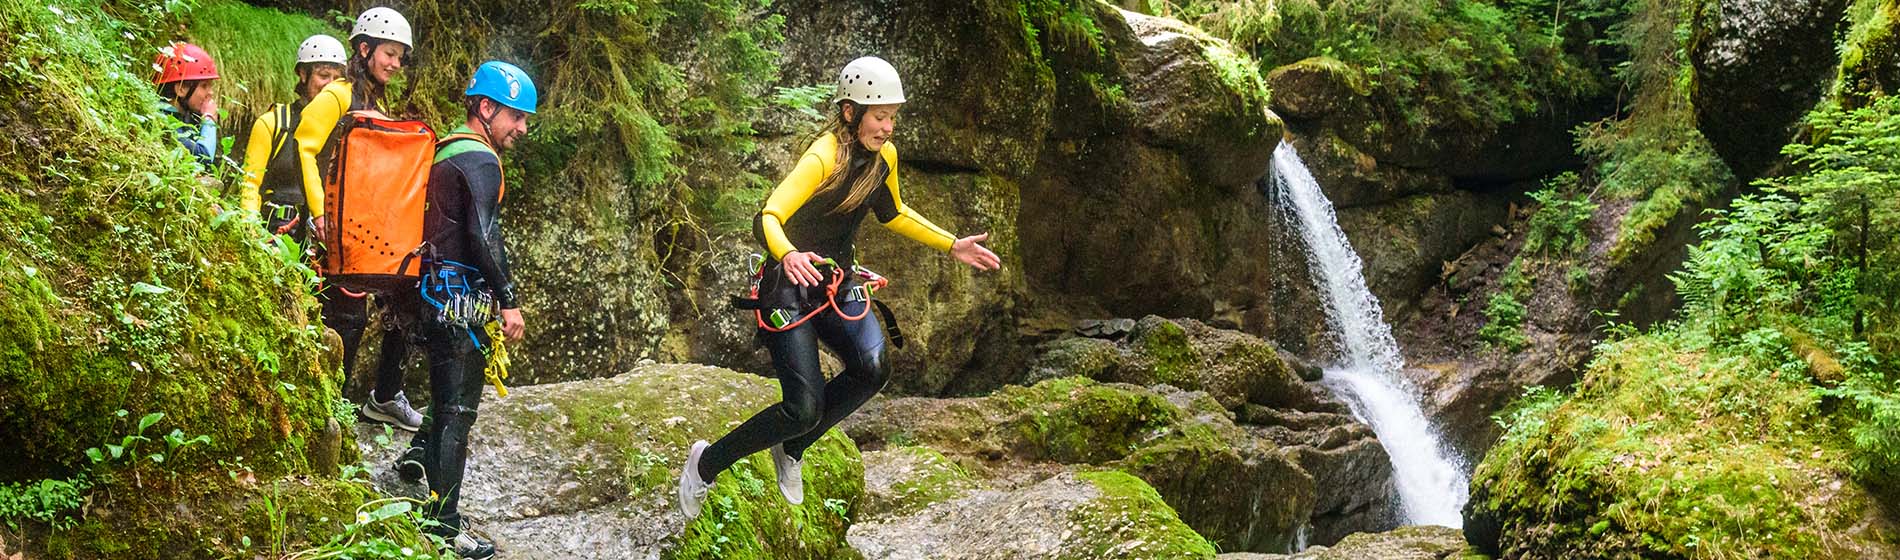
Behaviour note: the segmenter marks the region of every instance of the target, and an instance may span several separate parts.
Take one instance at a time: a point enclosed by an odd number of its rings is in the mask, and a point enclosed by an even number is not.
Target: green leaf
[[[163,463],[166,457],[162,454],[154,453],[147,456],[152,461],[156,463]]]
[[[141,418],[138,423],[138,432],[142,433],[152,425],[163,419],[165,415],[163,412],[154,412],[146,415]]]
[[[105,461],[104,455],[99,448],[94,447],[86,450],[85,453],[94,463],[99,463]]]
[[[172,291],[170,288],[160,285],[156,285],[143,282],[138,282],[133,285],[132,290],[134,294],[163,294]]]
[[[124,447],[120,445],[107,444],[106,447],[112,459],[122,458]]]

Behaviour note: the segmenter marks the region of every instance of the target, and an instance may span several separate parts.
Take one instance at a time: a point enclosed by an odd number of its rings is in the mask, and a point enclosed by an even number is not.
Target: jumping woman
[[[839,78],[834,114],[824,133],[808,146],[788,176],[775,188],[755,221],[755,234],[771,255],[760,272],[756,306],[762,337],[782,386],[782,401],[761,411],[715,443],[694,442],[681,474],[678,492],[681,511],[689,521],[694,518],[717,476],[745,456],[771,448],[780,491],[791,504],[803,503],[802,454],[828,430],[865,403],[883,387],[887,379],[884,329],[870,310],[864,278],[853,273],[855,232],[868,212],[889,229],[983,271],[1000,268],[999,257],[981,245],[989,234],[957,238],[906,206],[899,195],[896,147],[890,142],[898,111],[905,98],[896,70],[882,58],[863,57],[846,64]],[[817,344],[822,341],[845,365],[845,369],[827,384],[820,367]]]

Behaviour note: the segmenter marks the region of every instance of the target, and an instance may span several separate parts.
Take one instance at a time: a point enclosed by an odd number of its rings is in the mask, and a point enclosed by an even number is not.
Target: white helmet
[[[880,58],[867,56],[852,61],[845,66],[839,77],[836,95],[832,101],[850,100],[863,105],[874,105],[904,103],[905,99],[900,79],[896,70],[890,63]]]
[[[377,7],[365,11],[358,16],[350,36],[351,41],[363,36],[397,42],[413,49],[411,26],[404,16],[391,8]]]
[[[347,62],[348,53],[342,43],[333,37],[326,34],[318,34],[309,37],[299,47],[297,53],[297,63],[330,63],[343,64]]]

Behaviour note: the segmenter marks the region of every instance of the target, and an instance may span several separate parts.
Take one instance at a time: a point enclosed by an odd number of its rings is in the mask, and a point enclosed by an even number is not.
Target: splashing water
[[[1272,161],[1272,178],[1279,203],[1290,212],[1309,251],[1310,271],[1325,307],[1330,334],[1338,344],[1338,363],[1326,369],[1323,384],[1346,401],[1356,417],[1371,426],[1390,456],[1404,523],[1462,527],[1461,509],[1468,496],[1465,468],[1447,450],[1420,407],[1418,393],[1401,374],[1404,363],[1378,301],[1365,284],[1361,261],[1338,224],[1333,207],[1290,143],[1277,146]]]

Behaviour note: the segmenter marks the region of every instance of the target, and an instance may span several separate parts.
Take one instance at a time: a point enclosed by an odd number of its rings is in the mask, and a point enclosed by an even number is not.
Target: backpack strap
[[[287,105],[279,103],[272,107],[275,134],[273,136],[269,161],[274,161],[288,144],[295,130],[290,130],[290,122],[289,109]]]

